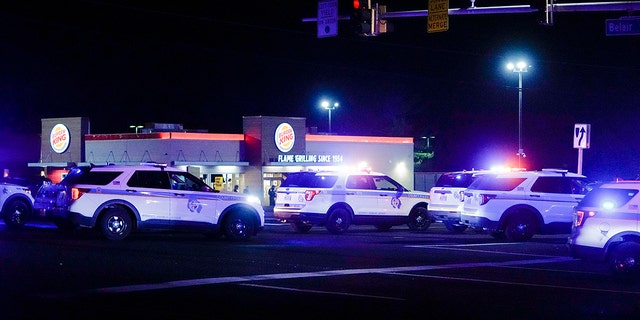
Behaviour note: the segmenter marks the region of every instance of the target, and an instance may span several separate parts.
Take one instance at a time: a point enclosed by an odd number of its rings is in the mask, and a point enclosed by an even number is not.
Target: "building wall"
[[[85,149],[84,136],[90,132],[90,123],[88,118],[80,117],[71,117],[69,118],[50,118],[41,120],[42,130],[40,151],[40,162],[83,162]],[[54,149],[51,142],[52,129],[59,124],[63,124],[68,130],[68,136],[63,138],[68,140],[68,147],[63,152],[59,152]]]
[[[244,156],[241,151],[242,135],[236,135],[238,140],[212,140],[221,135],[211,134],[187,134],[194,139],[176,139],[177,133],[152,133],[148,134],[95,135],[88,136],[86,143],[86,161],[97,164],[112,163],[119,163],[128,164],[146,162],[172,163],[172,161],[180,162],[239,162]],[[200,135],[207,135],[212,139],[196,139]]]
[[[414,189],[413,143],[364,142],[360,137],[354,137],[354,142],[345,142],[307,141],[307,153],[314,154],[341,155],[343,159],[343,167],[358,169],[363,166],[377,172],[385,173],[409,189]]]

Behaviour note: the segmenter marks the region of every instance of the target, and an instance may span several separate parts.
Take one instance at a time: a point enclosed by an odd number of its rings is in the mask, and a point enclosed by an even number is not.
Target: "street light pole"
[[[129,128],[135,129],[135,133],[137,134],[139,129],[143,128],[145,126],[139,125],[130,125]]]
[[[329,101],[326,100],[321,101],[321,105],[324,109],[328,110],[328,114],[329,118],[328,117],[329,123],[329,132],[331,135],[332,130],[331,127],[332,119],[331,121],[332,110],[334,110],[339,107],[339,103],[338,102],[334,102],[332,105]]]
[[[519,79],[518,88],[519,97],[518,102],[518,149],[517,153],[518,159],[518,167],[521,167],[521,158],[526,157],[522,145],[522,107],[523,85],[523,73],[528,71],[528,67],[527,62],[521,61],[516,64],[510,63],[507,64],[507,68],[513,72],[518,73],[518,81]]]

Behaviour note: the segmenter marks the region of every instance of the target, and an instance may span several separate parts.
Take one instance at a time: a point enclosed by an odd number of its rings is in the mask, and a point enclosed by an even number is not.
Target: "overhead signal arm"
[[[545,0],[544,8],[537,8],[530,5],[520,5],[481,7],[475,6],[475,0],[470,0],[471,6],[464,8],[451,8],[447,11],[449,15],[467,15],[500,14],[535,13],[544,10],[545,17],[541,24],[551,26],[554,22],[554,14],[567,12],[618,11],[627,11],[630,16],[632,12],[640,10],[640,1],[623,1],[601,2],[575,3],[555,3],[555,0]],[[380,33],[386,32],[386,26],[380,28],[379,24],[386,24],[386,19],[391,19],[413,17],[428,17],[428,10],[420,10],[400,11],[392,12],[386,11],[386,6],[376,4],[372,5],[370,0],[365,0],[368,4],[363,7],[371,13],[369,20],[372,24],[370,33],[363,32],[362,35],[376,35]],[[302,22],[312,22],[317,21],[317,18],[303,18]],[[351,20],[351,16],[340,16],[337,20]]]

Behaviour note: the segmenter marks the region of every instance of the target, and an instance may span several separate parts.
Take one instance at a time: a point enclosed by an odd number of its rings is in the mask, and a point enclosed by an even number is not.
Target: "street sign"
[[[634,35],[640,35],[640,17],[636,16],[637,17],[625,17],[618,19],[606,19],[606,36]]]
[[[427,29],[428,33],[447,31],[449,27],[448,20],[449,0],[429,0],[428,5],[427,22]]]
[[[337,0],[329,0],[327,1],[319,1],[318,4],[317,31],[317,37],[320,38],[328,37],[337,36],[338,32],[338,7]]]
[[[574,131],[573,142],[574,140],[574,148],[581,149],[588,149],[590,146],[590,132],[591,134],[590,124],[575,124]]]

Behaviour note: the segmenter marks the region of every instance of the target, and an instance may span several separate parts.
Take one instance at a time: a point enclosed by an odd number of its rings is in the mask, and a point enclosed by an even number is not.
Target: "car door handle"
[[[530,195],[530,197],[534,197],[539,198],[540,196],[541,195],[537,195],[533,194],[535,195]]]

